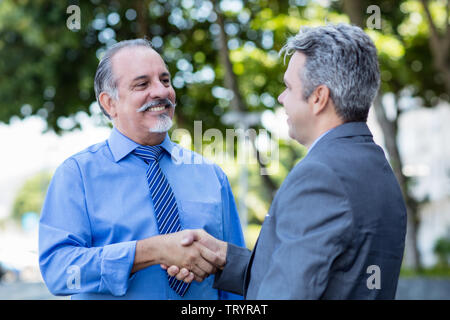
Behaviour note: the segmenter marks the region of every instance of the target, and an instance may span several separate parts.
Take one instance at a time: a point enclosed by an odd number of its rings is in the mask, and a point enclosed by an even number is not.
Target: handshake
[[[195,280],[200,282],[210,275],[216,273],[218,269],[223,269],[226,262],[226,255],[228,246],[226,242],[217,239],[200,228],[195,230],[184,230],[179,232],[161,235],[138,241],[136,245],[136,254],[132,273],[151,265],[160,264],[162,268],[166,270],[169,275],[174,276],[179,280],[189,283]]]
[[[179,265],[173,264],[161,264],[161,267],[167,271],[169,275],[174,276],[179,280],[189,283],[195,280],[200,282],[210,275],[216,273],[218,269],[223,269],[226,262],[227,243],[214,238],[202,229],[198,229],[196,230],[186,230],[173,234],[176,238],[182,237],[180,243],[184,248],[185,254],[183,255],[185,258]]]

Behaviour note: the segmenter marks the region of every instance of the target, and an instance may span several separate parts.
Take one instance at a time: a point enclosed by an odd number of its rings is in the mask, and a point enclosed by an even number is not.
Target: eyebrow
[[[132,82],[134,82],[138,80],[144,79],[148,79],[149,77],[146,75],[143,75],[139,76],[133,79]],[[168,72],[164,72],[160,74],[160,77],[166,77],[166,76],[170,77],[170,74]]]
[[[149,77],[145,75],[140,75],[142,76],[139,76],[133,79],[132,82],[134,82],[138,80],[145,79],[146,79]]]

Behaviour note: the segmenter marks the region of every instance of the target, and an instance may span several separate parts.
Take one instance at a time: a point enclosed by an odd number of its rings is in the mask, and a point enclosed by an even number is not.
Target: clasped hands
[[[218,269],[223,269],[226,262],[227,243],[217,239],[210,235],[202,229],[185,230],[175,233],[165,235],[174,238],[169,240],[176,241],[171,248],[170,259],[161,264],[161,267],[167,271],[169,275],[174,276],[179,280],[189,283],[195,280],[200,282],[210,275],[216,273]]]

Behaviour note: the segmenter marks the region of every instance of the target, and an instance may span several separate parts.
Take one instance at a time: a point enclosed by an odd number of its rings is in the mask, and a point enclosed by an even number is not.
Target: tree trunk
[[[428,0],[421,0],[425,13],[430,31],[429,44],[430,49],[433,56],[433,63],[435,68],[437,72],[442,74],[447,93],[450,95],[450,24],[449,20],[450,12],[450,0],[447,0],[446,13],[446,22],[447,22],[444,33],[445,34],[441,34],[438,30],[434,22],[428,7]]]
[[[398,131],[398,115],[393,122],[387,118],[381,98],[381,93],[378,94],[374,102],[374,109],[377,120],[383,132],[384,144],[388,152],[392,168],[401,188],[405,201],[407,212],[407,231],[405,247],[405,265],[416,270],[422,269],[420,253],[418,249],[417,240],[417,234],[420,221],[419,216],[418,204],[416,200],[408,194],[408,178],[403,174],[402,169],[403,165],[398,148],[396,139]]]
[[[351,22],[354,24],[363,28],[364,22],[364,17],[363,13],[365,12],[365,8],[363,8],[363,4],[361,1],[357,0],[358,1],[352,0],[342,0],[342,6],[343,10],[349,17]]]
[[[137,35],[138,38],[143,38],[147,36],[148,36],[148,30],[149,32],[148,23],[149,19],[148,15],[149,9],[149,0],[137,0],[134,4],[137,14],[137,22],[138,26]]]
[[[220,28],[219,41],[219,56],[221,63],[225,69],[224,78],[225,87],[226,87],[233,92],[233,97],[230,106],[234,111],[243,112],[247,112],[248,108],[240,92],[237,77],[233,70],[228,48],[228,39],[225,31],[224,18],[222,13],[218,7],[218,3],[215,3],[214,8],[215,12],[217,15],[217,22]],[[262,179],[265,186],[268,190],[271,197],[270,201],[272,201],[274,195],[277,189],[275,182],[271,179],[269,175],[262,175]],[[252,137],[251,141],[256,152],[256,157],[260,169],[264,170],[266,167],[262,161],[254,139]]]
[[[229,56],[228,43],[227,45],[228,39],[225,30],[224,22],[224,18],[221,12],[216,8],[217,22],[220,28],[219,43],[220,43],[219,50],[219,55],[221,63],[225,70],[224,81],[227,88],[233,92],[233,97],[231,103],[231,108],[237,111],[243,112],[247,111],[247,106],[243,99],[239,89],[238,82],[237,78],[233,70],[232,64]]]

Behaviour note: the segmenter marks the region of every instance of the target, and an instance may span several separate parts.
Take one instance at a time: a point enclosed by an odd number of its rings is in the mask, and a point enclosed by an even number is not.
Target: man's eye
[[[138,87],[142,87],[147,85],[147,82],[145,82],[137,84]]]
[[[162,82],[166,84],[170,84],[170,79],[163,79]]]

